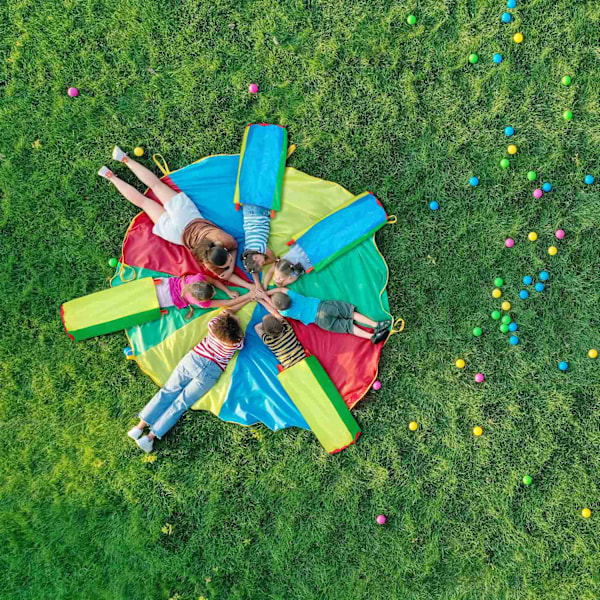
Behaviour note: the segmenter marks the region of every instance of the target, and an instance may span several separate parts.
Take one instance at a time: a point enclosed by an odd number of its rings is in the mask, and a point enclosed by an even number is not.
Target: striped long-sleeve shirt
[[[225,344],[216,337],[213,332],[215,319],[212,319],[208,325],[208,335],[192,349],[199,355],[213,361],[224,371],[227,365],[235,353],[243,347],[244,343],[243,339],[233,346]]]
[[[276,337],[263,333],[262,338],[263,341],[273,353],[284,368],[286,369],[291,367],[298,363],[306,357],[306,353],[290,324],[284,321],[282,333]]]

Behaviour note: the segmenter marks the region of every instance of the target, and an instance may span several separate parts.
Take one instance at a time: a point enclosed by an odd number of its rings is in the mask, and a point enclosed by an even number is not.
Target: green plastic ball
[[[494,284],[496,287],[500,287],[503,286],[504,282],[502,278],[498,277],[494,279]]]
[[[415,25],[417,20],[415,16],[411,14],[407,16],[407,23],[410,25]]]
[[[532,481],[532,477],[528,475],[526,475],[525,477],[524,475],[522,482],[527,486],[531,485],[533,480]]]
[[[537,179],[537,173],[534,171],[529,171],[527,174],[527,178],[528,180],[533,182],[534,181]]]
[[[477,337],[481,336],[483,332],[481,328],[479,327],[475,327],[473,330],[473,335]]]
[[[570,121],[573,117],[573,113],[570,111],[564,111],[563,116],[563,117],[566,121]]]
[[[478,55],[475,53],[473,53],[469,55],[469,62],[472,64],[474,64],[478,62]]]
[[[504,315],[502,318],[502,323],[508,325],[511,321],[511,317],[508,315]]]
[[[113,257],[109,259],[108,264],[111,268],[115,268],[118,264],[118,259]]]
[[[502,333],[506,333],[510,330],[509,329],[508,325],[503,323],[504,324],[501,324],[499,328]]]
[[[500,319],[501,315],[499,311],[493,311],[491,314],[491,318],[495,320],[496,320]]]
[[[572,80],[570,76],[566,75],[562,77],[561,82],[563,86],[568,86],[570,85]]]
[[[509,160],[505,158],[500,161],[500,165],[502,169],[508,169],[510,164]]]

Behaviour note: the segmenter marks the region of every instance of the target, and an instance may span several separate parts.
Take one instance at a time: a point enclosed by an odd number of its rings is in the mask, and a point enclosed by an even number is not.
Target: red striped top
[[[194,352],[201,356],[213,361],[224,371],[227,365],[235,353],[243,347],[244,343],[244,339],[232,346],[227,344],[216,338],[213,332],[214,326],[214,322],[220,317],[216,317],[208,323],[208,334],[202,341],[193,348]]]

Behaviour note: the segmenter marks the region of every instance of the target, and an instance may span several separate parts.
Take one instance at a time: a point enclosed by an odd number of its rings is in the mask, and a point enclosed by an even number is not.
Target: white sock
[[[106,166],[102,166],[98,172],[99,177],[100,176],[108,179],[112,177],[113,175],[112,171],[107,167]]]
[[[136,443],[144,452],[148,453],[152,451],[153,447],[153,438],[151,441],[147,435],[140,437],[137,441],[136,439]]]
[[[127,435],[131,438],[135,440],[139,439],[142,434],[143,430],[138,427],[135,427],[128,431]]]
[[[121,148],[117,146],[115,146],[112,152],[112,158],[120,162],[124,162],[124,160],[127,156],[127,154],[123,152]]]

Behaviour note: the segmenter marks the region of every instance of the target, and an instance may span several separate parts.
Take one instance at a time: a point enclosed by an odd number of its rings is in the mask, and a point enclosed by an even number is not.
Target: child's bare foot
[[[98,172],[98,175],[105,178],[109,179],[113,177],[113,173],[108,167],[104,166],[102,166]]]
[[[112,152],[112,158],[120,162],[127,162],[127,154],[123,152],[121,148],[117,146],[115,146]]]

